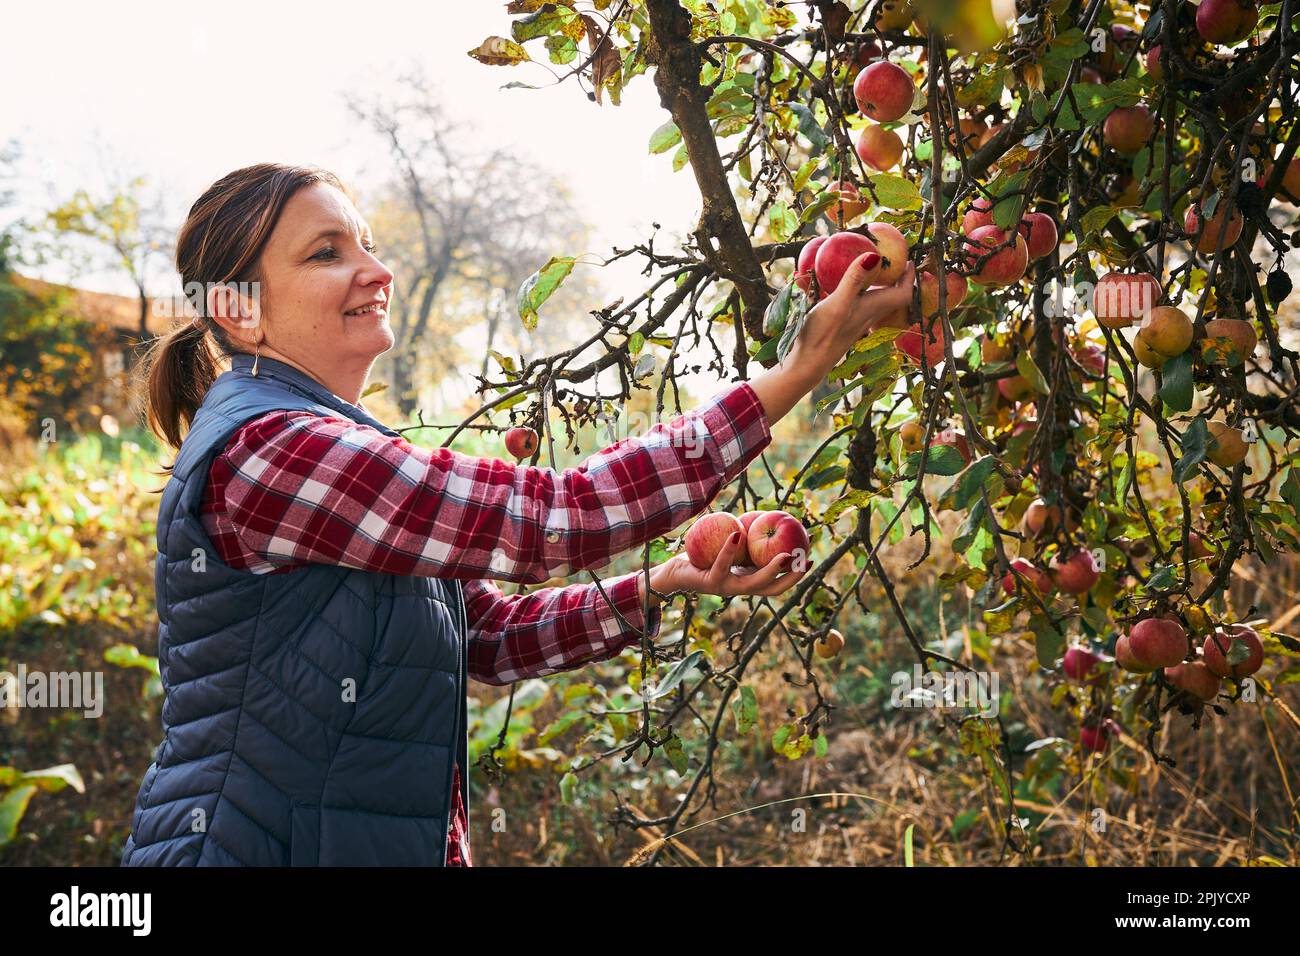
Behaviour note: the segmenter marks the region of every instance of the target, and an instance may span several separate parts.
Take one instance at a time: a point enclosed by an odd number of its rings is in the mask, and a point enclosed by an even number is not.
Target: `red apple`
[[[1166,667],[1163,672],[1166,680],[1172,685],[1203,701],[1211,701],[1219,694],[1222,680],[1210,670],[1202,660],[1183,662],[1171,667]]]
[[[1181,623],[1164,618],[1146,618],[1134,625],[1128,635],[1128,647],[1135,662],[1151,670],[1174,665],[1182,661],[1189,654],[1190,647],[1186,632]]]
[[[1241,624],[1223,625],[1205,639],[1203,646],[1203,661],[1210,671],[1220,677],[1230,677],[1239,680],[1256,672],[1263,665],[1264,649],[1258,633],[1251,627]],[[1238,642],[1244,647],[1245,658],[1234,664],[1229,664],[1229,658]]]
[[[1108,747],[1110,736],[1109,728],[1103,724],[1098,725],[1083,725],[1080,730],[1080,745],[1083,750],[1096,753],[1105,751]]]
[[[814,296],[813,283],[815,258],[818,250],[828,237],[818,235],[807,241],[801,250],[798,258],[794,280],[801,290],[810,296]]]
[[[1195,19],[1198,33],[1208,42],[1216,44],[1234,44],[1246,38],[1254,29],[1258,20],[1258,9],[1253,0],[1202,0],[1197,10]]]
[[[965,435],[962,431],[951,428],[947,428],[935,435],[931,441],[931,447],[946,445],[956,449],[966,464],[970,464],[972,459],[968,441]]]
[[[806,530],[800,520],[784,511],[766,511],[754,520],[750,526],[747,537],[748,553],[752,564],[761,569],[782,553],[793,554],[796,562],[802,560],[805,564],[809,559],[809,538]]]
[[[932,272],[927,270],[920,273],[919,278],[922,316],[928,318],[938,313],[938,277]],[[969,286],[967,278],[949,269],[945,271],[946,307],[949,313],[965,299]]]
[[[977,270],[972,277],[975,282],[986,285],[1007,286],[1019,281],[1025,274],[1028,264],[1028,246],[1023,237],[1017,232],[1014,243],[1009,243],[1007,234],[995,226],[981,226],[971,232],[965,243],[965,254],[967,270]]]
[[[871,239],[854,232],[840,232],[831,236],[815,251],[814,269],[818,287],[823,298],[834,292],[856,258],[868,253],[879,255],[876,245]],[[875,281],[874,275],[864,271],[855,281],[864,288],[868,285],[868,279]]]
[[[865,164],[880,172],[888,171],[896,166],[901,159],[904,149],[904,143],[897,133],[878,125],[869,125],[862,130],[856,144],[856,152]]]
[[[1258,336],[1252,323],[1244,319],[1226,318],[1216,318],[1205,322],[1205,331],[1206,337],[1202,344],[1202,355],[1208,364],[1227,365],[1233,355],[1243,361],[1252,356],[1258,342]]]
[[[1153,81],[1157,83],[1162,81],[1163,74],[1160,60],[1162,53],[1162,48],[1160,44],[1155,44],[1147,53],[1145,59],[1145,63],[1147,71]]]
[[[838,228],[843,229],[849,223],[868,210],[872,204],[870,196],[864,197],[853,181],[839,180],[828,184],[827,191],[835,194],[839,198],[825,209],[825,214]]]
[[[906,238],[895,226],[885,222],[871,222],[865,228],[876,245],[877,250],[887,263],[882,263],[881,271],[874,283],[881,286],[894,285],[902,276],[907,269],[909,248]]]
[[[1008,595],[1015,593],[1016,577],[1022,578],[1044,596],[1050,595],[1054,588],[1049,574],[1028,559],[1019,556],[1010,562],[1010,570],[1003,576],[1002,587]]]
[[[1063,659],[1062,668],[1066,677],[1077,682],[1085,682],[1093,685],[1103,683],[1104,675],[1096,672],[1099,665],[1103,662],[1103,658],[1083,646],[1074,646],[1067,650]]]
[[[1213,215],[1201,232],[1201,221],[1198,202],[1188,206],[1184,219],[1184,230],[1193,240],[1200,231],[1200,239],[1195,241],[1197,250],[1206,255],[1213,255],[1217,249],[1225,252],[1238,240],[1244,223],[1241,214],[1235,209],[1227,217],[1227,203],[1220,200]],[[1220,233],[1224,236],[1220,245]]]
[[[894,340],[896,347],[905,354],[919,367],[922,363],[922,349],[924,348],[927,365],[932,369],[945,359],[944,336],[942,324],[936,320],[929,335],[925,334],[923,325],[919,323],[913,325]]]
[[[750,564],[755,563],[747,553],[744,529],[740,521],[733,515],[723,512],[711,512],[697,519],[688,530],[685,536],[685,546],[688,559],[693,566],[702,570],[710,570],[733,534],[740,534],[740,542],[732,564]]]
[[[1155,123],[1153,115],[1145,105],[1140,104],[1129,107],[1118,107],[1107,116],[1103,126],[1103,139],[1121,154],[1135,154],[1145,146],[1153,134]]]
[[[1149,673],[1157,668],[1149,666],[1136,659],[1133,654],[1128,634],[1121,634],[1116,643],[1115,654],[1118,665],[1127,671],[1142,674]]]
[[[1083,594],[1093,587],[1101,577],[1091,552],[1081,548],[1073,551],[1062,561],[1060,554],[1053,558],[1050,567],[1056,587],[1064,593],[1076,595]]]
[[[993,203],[987,198],[979,196],[972,201],[963,217],[962,224],[962,230],[968,236],[976,229],[986,226],[991,226],[995,225],[992,214]]]
[[[1146,273],[1127,273],[1111,272],[1102,277],[1098,282],[1093,293],[1092,309],[1100,325],[1113,329],[1125,328],[1140,320],[1156,306],[1163,294],[1160,284],[1153,275]]]
[[[1052,217],[1044,213],[1034,212],[1024,216],[1018,229],[1019,233],[1026,239],[1029,261],[1034,261],[1050,254],[1057,245],[1058,239],[1057,227]]]
[[[539,442],[539,436],[532,428],[517,426],[507,430],[504,439],[506,449],[509,454],[517,460],[521,460],[530,457],[536,452]]]
[[[854,96],[860,111],[869,118],[879,123],[891,122],[899,119],[911,111],[915,94],[915,85],[910,75],[898,65],[887,61],[878,61],[864,68],[856,77],[853,88]]]

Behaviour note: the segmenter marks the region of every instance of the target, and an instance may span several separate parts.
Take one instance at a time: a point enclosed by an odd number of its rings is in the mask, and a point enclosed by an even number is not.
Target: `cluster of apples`
[[[803,523],[785,510],[747,512],[738,517],[725,512],[710,512],[697,519],[686,532],[684,540],[687,557],[692,565],[701,570],[710,570],[734,535],[739,535],[739,542],[732,563],[743,566],[764,567],[784,552],[807,560],[810,540]]]

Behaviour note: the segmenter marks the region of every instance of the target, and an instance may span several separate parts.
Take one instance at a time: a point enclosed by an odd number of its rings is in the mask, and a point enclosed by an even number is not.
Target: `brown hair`
[[[200,326],[189,318],[153,342],[146,353],[137,387],[144,391],[146,419],[152,431],[177,450],[209,388],[221,372],[221,363],[240,350],[207,312],[206,291],[211,283],[260,281],[260,257],[288,200],[299,188],[321,182],[334,186],[355,202],[352,192],[332,173],[319,167],[265,163],[234,170],[211,185],[194,203],[178,236],[175,261],[185,294],[199,317]]]

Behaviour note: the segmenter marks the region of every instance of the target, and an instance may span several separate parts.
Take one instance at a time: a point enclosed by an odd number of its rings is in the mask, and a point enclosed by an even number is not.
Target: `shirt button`
[[[545,537],[548,542],[554,543],[558,541],[560,536],[558,532],[552,531],[546,534]]]

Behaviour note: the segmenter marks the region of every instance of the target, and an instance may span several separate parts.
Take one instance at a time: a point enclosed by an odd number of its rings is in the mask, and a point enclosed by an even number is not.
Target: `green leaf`
[[[784,242],[791,238],[801,222],[784,202],[777,202],[768,209],[768,225],[770,233],[775,241]]]
[[[1117,208],[1107,204],[1089,210],[1080,217],[1080,224],[1086,236],[1094,236],[1102,231],[1117,213]]]
[[[1181,485],[1195,474],[1201,461],[1205,459],[1210,439],[1207,424],[1203,416],[1197,416],[1184,432],[1182,437],[1181,456],[1175,464],[1173,471],[1174,479]]]
[[[547,38],[544,45],[548,52],[550,61],[558,65],[565,65],[572,62],[577,58],[578,52],[577,44],[572,38],[562,34],[555,34]],[[522,83],[512,83],[506,85],[530,88],[538,88],[527,86]]]
[[[689,160],[689,155],[687,147],[683,142],[674,155],[672,162],[672,171],[677,172],[686,166]]]
[[[695,650],[672,666],[668,674],[649,694],[641,694],[644,700],[654,700],[664,696],[676,688],[690,671],[696,668],[697,663],[703,658],[703,651]]]
[[[1191,410],[1193,398],[1193,360],[1191,349],[1165,362],[1161,369],[1162,386],[1158,394],[1168,408],[1175,411],[1184,412]]]
[[[904,857],[905,867],[910,868],[914,868],[913,837],[915,823],[909,823],[905,831],[904,842]]]
[[[869,177],[877,200],[881,206],[898,210],[918,210],[924,207],[924,202],[916,185],[910,179],[887,173],[881,173]]]
[[[567,805],[572,805],[574,797],[574,788],[578,779],[575,774],[571,772],[566,772],[561,778],[559,782],[559,788],[562,800]]]
[[[525,328],[530,332],[536,329],[538,318],[538,309],[563,282],[572,271],[576,261],[576,257],[552,257],[543,267],[531,276],[520,286],[517,304],[519,314]]]
[[[684,776],[688,769],[688,758],[684,751],[680,738],[674,733],[663,745],[664,751],[675,771],[680,775]]]
[[[37,790],[36,786],[28,784],[11,789],[0,798],[0,848],[14,840],[18,824],[25,812],[31,798]]]
[[[808,139],[812,145],[814,154],[821,152],[828,145],[829,140],[818,124],[811,110],[802,103],[793,102],[788,105],[798,118],[798,131]]]
[[[768,336],[778,335],[785,327],[791,310],[792,300],[797,285],[792,281],[781,289],[778,293],[769,303],[764,315],[763,328],[764,334]]]
[[[732,701],[732,707],[736,722],[737,733],[742,736],[748,734],[757,723],[758,712],[755,692],[750,685],[742,685],[739,690],[739,696]]]
[[[930,447],[926,468],[926,475],[953,476],[958,474],[967,466],[960,453],[950,445],[935,445]],[[923,451],[918,451],[910,454],[907,461],[908,465],[908,476],[914,476],[918,472]]]
[[[1056,660],[1061,657],[1065,647],[1066,637],[1046,616],[1036,613],[1030,617],[1030,627],[1035,637],[1035,644],[1038,663],[1043,667],[1050,668],[1054,666]]]
[[[656,129],[650,138],[649,149],[650,154],[659,154],[665,152],[682,140],[681,133],[675,122],[668,121]]]
[[[1050,391],[1044,376],[1035,363],[1028,349],[1020,349],[1017,354],[1015,363],[1018,372],[1029,382],[1036,392],[1045,395]]]
[[[937,504],[938,510],[947,510],[960,511],[968,509],[974,502],[981,499],[981,493],[990,476],[995,472],[996,459],[989,454],[979,459],[963,471],[941,496]]]
[[[793,178],[792,185],[792,190],[797,193],[806,186],[811,176],[817,168],[819,164],[819,160],[815,159],[810,159],[801,166]]]

